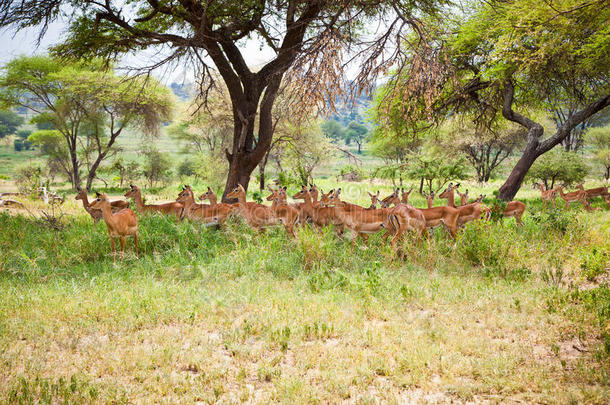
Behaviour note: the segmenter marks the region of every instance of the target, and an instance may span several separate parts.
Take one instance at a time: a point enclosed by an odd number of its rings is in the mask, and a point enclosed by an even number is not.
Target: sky
[[[0,30],[0,65],[3,65],[16,57],[24,55],[28,56],[45,53],[49,47],[61,42],[65,33],[67,26],[62,22],[55,22],[50,25],[48,30],[39,45],[37,45],[38,34],[38,30],[34,28],[23,30],[16,33],[11,30]],[[257,42],[250,40],[241,47],[244,57],[249,65],[253,67],[260,66],[273,58],[273,52],[269,49],[264,48],[261,50]],[[172,82],[186,82],[193,81],[193,75],[192,71],[181,69],[169,72],[159,68],[155,73],[159,79],[168,84]],[[118,66],[144,66],[150,62],[150,56],[143,52],[138,54],[126,56]]]

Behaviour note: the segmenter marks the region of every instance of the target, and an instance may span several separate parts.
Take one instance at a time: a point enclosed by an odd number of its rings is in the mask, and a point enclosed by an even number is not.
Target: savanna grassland
[[[126,257],[114,266],[104,223],[94,224],[71,195],[63,207],[62,229],[52,229],[25,215],[0,214],[0,360],[0,402],[141,403],[161,402],[248,403],[286,402],[295,403],[419,403],[472,402],[608,403],[610,363],[610,291],[608,287],[610,216],[604,202],[595,202],[596,211],[587,213],[576,203],[568,213],[563,208],[542,212],[538,191],[523,189],[517,198],[529,204],[521,228],[510,218],[501,223],[483,222],[468,225],[454,241],[440,228],[431,240],[421,243],[407,237],[401,247],[405,260],[398,260],[378,234],[371,238],[368,248],[352,248],[349,238],[339,239],[331,228],[321,233],[304,226],[293,241],[280,227],[260,235],[236,221],[219,230],[155,215],[140,218],[140,259],[135,258],[130,240]],[[390,185],[366,182],[337,184],[325,179],[318,184],[324,189],[342,185],[347,200],[366,203],[364,190],[388,192]],[[151,200],[176,198],[178,187],[173,185]],[[471,195],[493,190],[470,185]],[[423,198],[414,195],[412,204],[423,207]]]

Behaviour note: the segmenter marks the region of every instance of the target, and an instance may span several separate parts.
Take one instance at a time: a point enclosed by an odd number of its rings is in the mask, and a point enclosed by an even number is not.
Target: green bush
[[[581,250],[579,255],[580,257],[580,265],[583,277],[590,281],[592,281],[598,276],[606,272],[610,262],[610,256],[607,250],[596,247],[588,247]]]
[[[526,177],[532,181],[542,181],[547,189],[554,187],[556,183],[562,183],[567,186],[576,183],[582,182],[589,171],[589,169],[583,157],[573,152],[569,152],[553,150],[541,156],[532,166]]]

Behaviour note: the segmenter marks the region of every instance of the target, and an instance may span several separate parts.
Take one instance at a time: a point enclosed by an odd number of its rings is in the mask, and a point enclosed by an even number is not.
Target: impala
[[[216,215],[218,218],[219,225],[220,224],[224,223],[238,206],[238,203],[232,204],[221,203],[217,203],[217,196],[209,186],[208,187],[207,191],[199,197],[199,200],[207,200],[210,202],[210,206],[215,208],[217,210]]]
[[[434,203],[435,195],[434,191],[431,191],[430,194],[425,193],[427,192],[422,192],[423,196],[426,198],[427,204],[427,208],[433,208]]]
[[[389,196],[382,201],[378,201],[379,193],[375,194],[369,193],[372,203],[375,207],[379,202],[385,215],[383,225],[387,232],[383,236],[384,241],[391,233],[393,236],[391,244],[393,250],[398,240],[399,241],[406,231],[414,230],[419,232],[424,238],[427,238],[426,225],[426,221],[422,212],[408,204],[403,203],[398,198],[398,188]],[[394,208],[389,208],[389,204],[395,204]]]
[[[412,188],[407,191],[404,190],[404,188],[401,188],[401,202],[404,204],[408,204],[409,197],[411,193],[413,190],[413,188]],[[397,190],[398,192],[398,189]]]
[[[371,205],[367,208],[365,209],[369,210],[373,209],[377,209],[377,205],[381,202],[379,200],[379,196],[380,192],[378,190],[376,194],[372,194],[369,192],[367,192],[369,195],[371,199]]]
[[[457,226],[459,215],[458,210],[447,206],[441,206],[425,209],[418,209],[423,215],[425,222],[425,228],[435,228],[443,224],[447,229],[452,237],[455,237],[457,233]],[[390,204],[394,203],[398,206],[400,202],[395,194],[394,194],[387,197],[387,203]]]
[[[503,217],[515,217],[517,225],[522,225],[521,217],[526,209],[526,204],[520,201],[511,201],[506,204],[505,210],[504,208],[503,213]]]
[[[116,213],[112,213],[111,203],[106,194],[102,194],[96,193],[96,198],[91,205],[92,208],[101,210],[103,218],[107,226],[113,252],[113,263],[116,263],[116,245],[114,239],[116,237],[120,238],[121,250],[122,257],[124,255],[126,238],[128,236],[133,236],[134,240],[136,257],[138,257],[138,220],[136,215],[131,209],[127,208],[121,210]]]
[[[88,212],[93,219],[95,223],[100,222],[98,221],[102,218],[102,214],[101,210],[92,208],[88,201],[87,190],[84,190],[79,187],[78,189],[78,193],[75,198],[75,200],[82,200],[84,209]],[[126,201],[121,200],[111,201],[111,208],[114,213],[122,209],[130,207]]]
[[[391,194],[380,201],[380,204],[381,208],[386,208],[390,206],[392,204],[397,204],[401,203],[401,199],[399,197],[399,193],[400,191],[397,187]],[[404,204],[408,203],[408,198],[411,191],[410,190],[406,196],[405,195],[404,191],[402,195],[405,199],[407,202],[403,202]]]
[[[303,186],[300,191],[293,196],[293,199],[300,199],[304,200],[303,206],[303,210],[317,227],[321,228],[328,225],[336,225],[338,234],[342,234],[343,226],[340,220],[335,215],[335,211],[334,207],[327,206],[330,202],[330,196],[334,194],[334,190],[332,190],[326,194],[322,193],[322,197],[324,201],[314,205],[311,189],[308,190],[307,188]]]
[[[276,225],[280,223],[280,219],[276,216],[272,207],[267,206],[253,202],[246,202],[246,190],[240,185],[239,185],[227,194],[227,198],[238,199],[238,210],[240,214],[249,225],[259,231],[264,233],[264,227]],[[289,224],[283,224],[286,226]]]
[[[360,206],[341,201],[339,197],[340,193],[340,188],[335,193],[329,196],[329,205],[334,208],[334,214],[338,220],[342,222],[344,226],[351,230],[353,234],[352,244],[355,246],[356,240],[362,236],[366,244],[369,234],[378,232],[384,228],[384,222],[387,222],[387,217],[389,209],[373,209],[367,210]]]
[[[196,204],[194,200],[194,194],[190,186],[185,185],[179,195],[176,201],[183,205],[183,211],[180,219],[186,218],[200,220],[207,225],[218,225],[219,221],[217,214],[217,209],[207,204]]]
[[[460,206],[463,206],[468,204],[468,191],[467,189],[464,193],[460,193],[460,192],[458,189],[457,192],[460,197]]]
[[[481,218],[485,214],[489,214],[489,209],[479,202],[485,196],[480,195],[478,200],[473,203],[458,207],[455,206],[454,194],[455,190],[459,185],[454,185],[450,183],[447,189],[439,195],[439,198],[443,198],[448,200],[447,206],[457,209],[459,214],[458,221],[458,226],[462,226],[467,223]]]
[[[423,212],[407,204],[398,204],[392,208],[386,208],[387,212],[386,219],[384,222],[384,227],[389,232],[384,235],[384,241],[389,233],[394,235],[391,241],[391,246],[394,251],[396,244],[402,237],[406,231],[415,230],[424,238],[428,238],[428,234],[426,230],[427,226],[427,222]]]
[[[141,191],[138,187],[134,185],[130,185],[130,189],[125,195],[125,197],[134,198],[136,208],[139,213],[147,213],[156,212],[173,215],[180,219],[183,211],[183,204],[176,202],[171,202],[162,204],[150,205],[144,205],[142,198]]]
[[[579,185],[580,189],[574,192],[564,193],[563,186],[559,185],[557,188],[560,197],[565,201],[566,209],[570,209],[570,203],[578,201],[582,203],[587,211],[591,211],[592,210],[588,201],[586,191],[582,187],[582,185]]]
[[[266,198],[269,201],[273,201],[272,206],[272,210],[275,217],[277,218],[279,222],[283,224],[287,232],[295,238],[294,227],[299,221],[301,215],[298,209],[288,204],[287,203],[286,187],[285,186],[275,190],[269,188],[272,194]]]
[[[608,191],[608,187],[601,187],[590,189],[584,189],[583,184],[579,184],[577,187],[582,191],[584,191],[586,195],[586,198],[589,200],[595,197],[603,197],[606,202],[607,206],[610,206],[610,194]]]
[[[547,211],[546,210],[546,205],[549,200],[552,204],[553,208],[555,208],[556,204],[556,196],[557,194],[555,189],[546,189],[544,185],[541,183],[534,183],[534,188],[539,188],[540,192],[541,192],[541,196],[543,203],[543,210]]]

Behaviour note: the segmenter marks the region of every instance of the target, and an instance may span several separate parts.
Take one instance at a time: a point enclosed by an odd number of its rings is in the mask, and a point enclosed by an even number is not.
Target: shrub
[[[582,182],[589,170],[583,157],[572,152],[558,151],[552,151],[545,154],[536,161],[529,170],[527,177],[533,181],[542,181],[547,188],[553,188],[556,182],[560,182],[567,186],[575,183]]]
[[[580,265],[583,277],[590,281],[592,281],[598,276],[604,273],[607,269],[608,264],[610,260],[610,256],[606,250],[595,247],[592,248],[588,247],[580,251]]]

